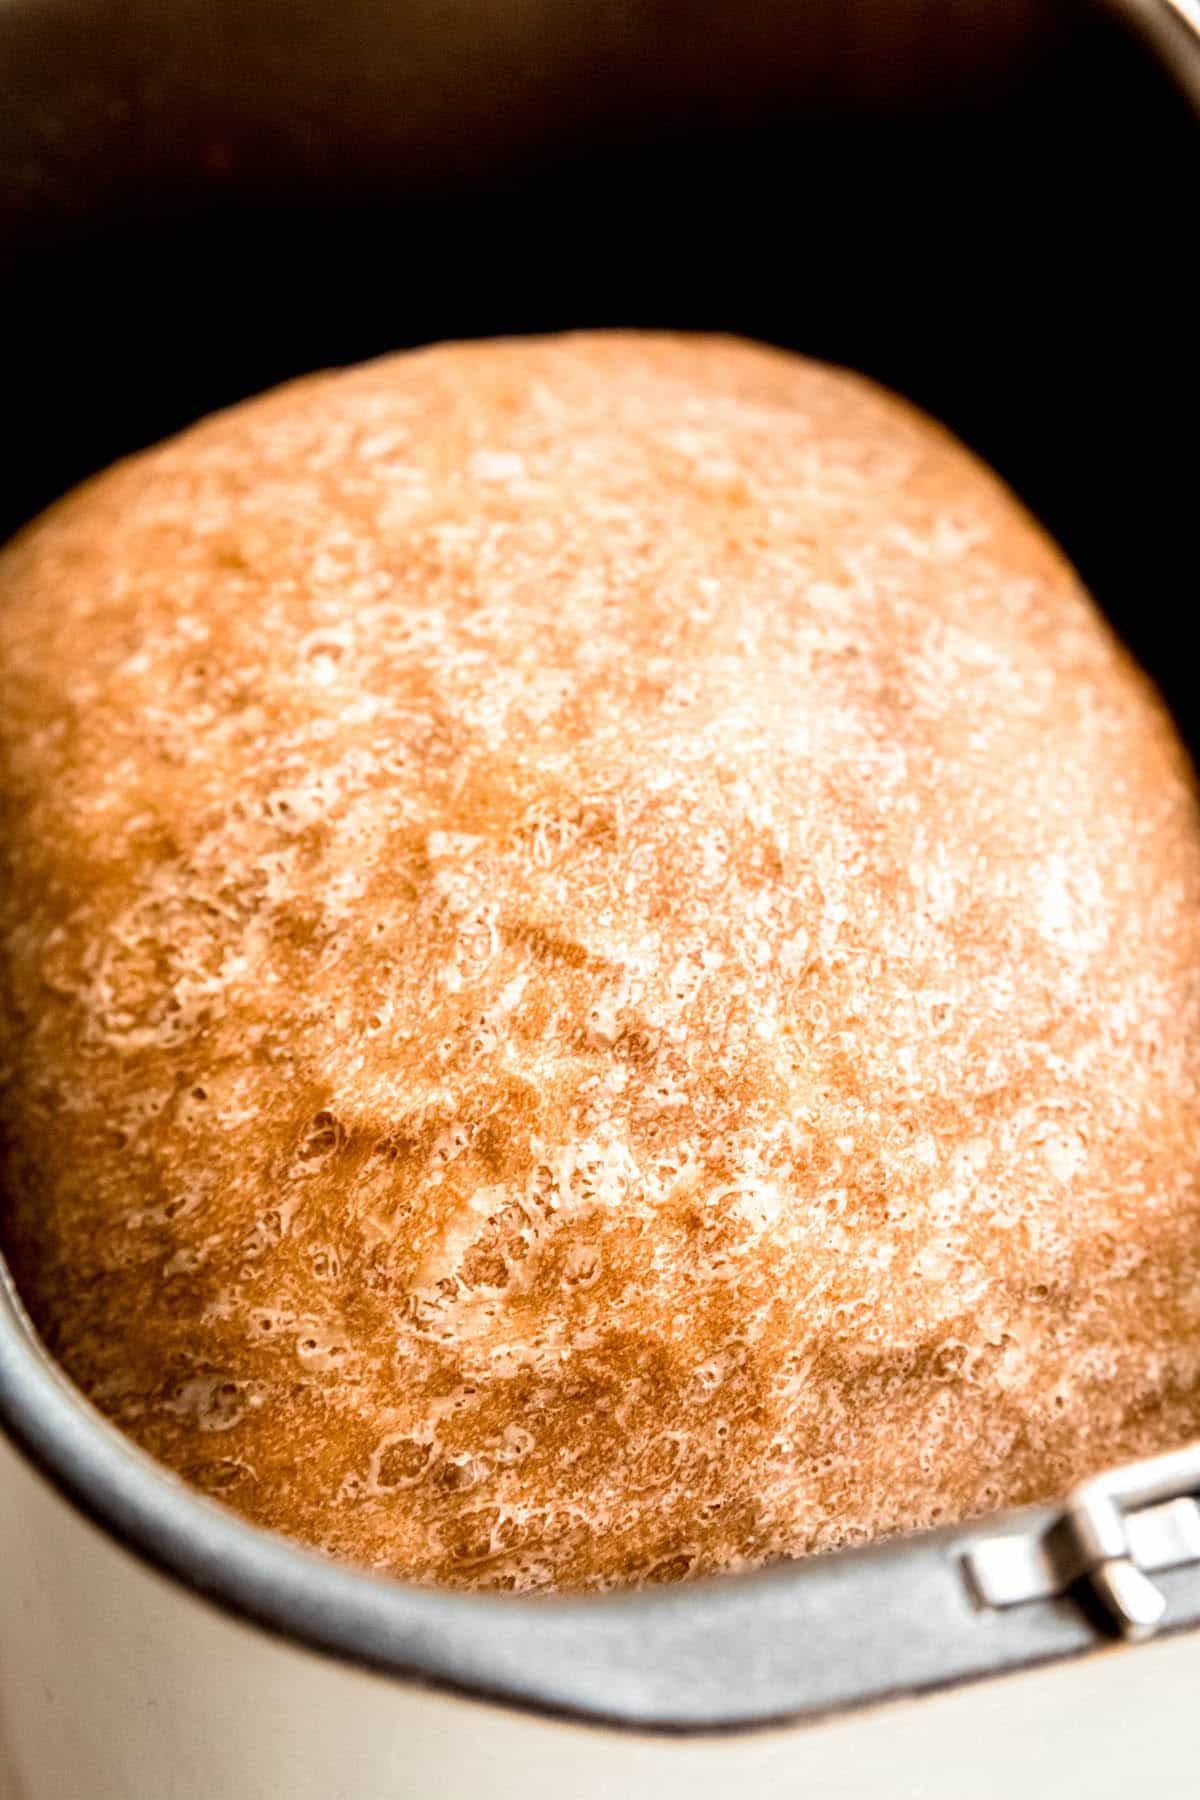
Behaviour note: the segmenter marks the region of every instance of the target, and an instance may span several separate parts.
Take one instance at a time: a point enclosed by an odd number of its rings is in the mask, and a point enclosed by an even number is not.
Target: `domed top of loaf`
[[[35,1321],[71,1375],[138,1442],[246,1515],[345,1556],[410,1577],[511,1587],[586,1586],[735,1567],[1049,1495],[1107,1462],[1174,1442],[1200,1428],[1200,825],[1190,771],[1160,706],[1056,551],[994,476],[929,420],[854,375],[734,341],[611,334],[441,347],[291,384],[114,469],[56,506],[0,556],[4,1240]]]

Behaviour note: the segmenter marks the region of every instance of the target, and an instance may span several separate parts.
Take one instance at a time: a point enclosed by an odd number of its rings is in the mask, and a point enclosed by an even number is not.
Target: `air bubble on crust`
[[[184,1187],[182,1191],[166,1202],[161,1210],[164,1222],[173,1223],[191,1215],[209,1195],[211,1191],[211,1185],[201,1180]]]
[[[202,1267],[206,1259],[206,1253],[204,1248],[185,1245],[179,1247],[163,1262],[160,1273],[160,1279],[166,1281],[194,1274]]]
[[[599,1245],[587,1242],[577,1242],[569,1245],[563,1265],[563,1280],[565,1285],[576,1291],[583,1291],[594,1286],[600,1276],[602,1259]]]
[[[257,1478],[254,1467],[242,1459],[227,1457],[210,1464],[203,1464],[189,1472],[189,1477],[204,1491],[221,1498]]]
[[[463,1154],[470,1146],[470,1131],[462,1122],[455,1122],[441,1131],[435,1139],[430,1152],[430,1161],[437,1167],[446,1167]]]
[[[598,1002],[589,1009],[586,1019],[586,1037],[589,1047],[596,1049],[611,1049],[617,1042],[621,1032],[619,999],[608,997]]]
[[[830,1310],[830,1326],[834,1336],[856,1337],[859,1333],[865,1317],[869,1315],[873,1302],[869,1296],[861,1296],[840,1302]]]
[[[683,1395],[690,1406],[698,1406],[709,1401],[732,1381],[749,1360],[748,1346],[738,1339],[718,1348],[710,1357],[692,1367]]]
[[[536,1440],[533,1433],[524,1427],[511,1423],[506,1425],[499,1440],[490,1447],[490,1454],[498,1464],[507,1467],[516,1466],[525,1460],[535,1448]]]
[[[256,1219],[250,1232],[241,1240],[240,1253],[247,1263],[253,1263],[289,1235],[292,1222],[303,1201],[303,1191],[280,1201]]]
[[[325,1372],[339,1369],[345,1365],[350,1355],[344,1330],[313,1319],[304,1319],[298,1324],[295,1337],[295,1350],[297,1358],[305,1368],[314,1372]]]
[[[165,1113],[170,1105],[172,1094],[169,1088],[164,1087],[157,1090],[146,1090],[136,1095],[120,1109],[119,1122],[132,1139],[137,1137],[146,1125],[151,1125]]]
[[[644,1585],[656,1585],[672,1583],[686,1579],[691,1569],[695,1555],[680,1553],[667,1558],[652,1566],[640,1579]]]
[[[446,1495],[467,1493],[480,1485],[486,1478],[489,1472],[489,1463],[483,1458],[467,1452],[442,1458],[436,1464],[431,1473],[431,1484],[437,1492]]]
[[[273,1341],[283,1335],[296,1324],[295,1313],[279,1308],[255,1307],[248,1314],[252,1339],[256,1341],[267,1342]]]
[[[320,1172],[321,1165],[345,1150],[348,1140],[348,1131],[331,1110],[322,1108],[309,1120],[301,1132],[288,1173],[289,1177],[307,1178]]]
[[[320,821],[327,813],[333,796],[324,789],[318,776],[311,784],[277,788],[264,796],[260,804],[261,817],[269,824],[288,836],[298,836]]]
[[[686,1445],[682,1433],[668,1432],[651,1438],[644,1449],[632,1462],[629,1473],[629,1485],[632,1492],[648,1492],[665,1488],[679,1471]]]
[[[698,953],[693,952],[678,959],[671,972],[669,979],[671,995],[677,1006],[686,1007],[696,996],[705,978],[706,972],[703,960]]]
[[[541,800],[527,810],[515,829],[513,842],[517,852],[535,868],[548,870],[577,848],[583,853],[603,854],[612,850],[617,838],[616,818],[611,804],[601,799],[559,801]]]
[[[194,1084],[186,1090],[176,1104],[174,1115],[175,1124],[180,1128],[203,1126],[212,1115],[211,1097],[207,1088],[199,1084]]]
[[[453,1341],[455,1330],[449,1311],[454,1292],[454,1283],[442,1282],[431,1288],[410,1290],[403,1298],[403,1318],[408,1328],[416,1337],[445,1342]]]
[[[486,972],[498,953],[501,941],[497,920],[497,910],[493,905],[476,909],[459,923],[452,964],[444,972],[447,985],[453,990],[464,980],[477,980]]]
[[[487,1560],[497,1551],[499,1530],[504,1519],[499,1507],[491,1506],[458,1512],[434,1525],[430,1532],[431,1541],[436,1550],[455,1564],[470,1565]],[[511,1542],[514,1546],[519,1534],[518,1528],[510,1521]]]
[[[339,680],[342,665],[353,642],[349,626],[317,628],[301,638],[297,646],[297,661],[307,668],[309,678],[316,687],[329,687]]]
[[[377,1493],[414,1487],[424,1480],[430,1468],[435,1446],[432,1439],[401,1433],[382,1439],[371,1455],[368,1478],[371,1491]]]
[[[314,1277],[324,1283],[337,1281],[341,1274],[341,1259],[339,1251],[334,1244],[316,1246],[310,1251],[309,1260]]]
[[[232,1429],[240,1423],[250,1409],[263,1403],[265,1392],[262,1384],[219,1375],[194,1376],[182,1382],[164,1404],[164,1410],[186,1419],[204,1433],[220,1432]]]

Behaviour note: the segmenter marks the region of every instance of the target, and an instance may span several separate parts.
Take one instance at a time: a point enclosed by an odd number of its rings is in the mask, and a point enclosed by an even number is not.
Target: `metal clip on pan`
[[[984,1607],[1004,1609],[1058,1596],[1082,1584],[1111,1627],[1130,1640],[1151,1636],[1166,1621],[1167,1600],[1150,1575],[1200,1560],[1200,1449],[1200,1442],[1173,1453],[1116,1468],[1075,1488],[1055,1523],[1034,1533],[1002,1533],[975,1544],[962,1558],[969,1586]]]

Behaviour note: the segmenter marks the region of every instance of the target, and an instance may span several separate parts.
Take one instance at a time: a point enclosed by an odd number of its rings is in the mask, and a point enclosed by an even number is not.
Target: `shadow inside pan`
[[[1067,549],[1131,646],[1161,682],[1193,747],[1200,733],[1180,651],[1195,592],[1194,513],[1200,362],[1184,343],[1200,129],[1143,54],[1106,27],[1094,27],[1047,62],[1030,86],[981,108],[877,123],[773,119],[751,131],[677,130],[536,169],[493,191],[300,203],[287,193],[245,204],[227,186],[221,204],[176,219],[98,220],[82,240],[26,259],[7,280],[6,420],[15,455],[0,500],[4,533],[88,472],[210,410],[296,373],[437,338],[606,324],[735,330],[859,367],[908,394],[956,429],[1009,479]]]

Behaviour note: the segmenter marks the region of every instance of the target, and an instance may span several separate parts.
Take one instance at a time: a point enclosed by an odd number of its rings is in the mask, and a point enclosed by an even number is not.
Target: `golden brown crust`
[[[522,1587],[588,1585],[736,1566],[1052,1494],[1084,1471],[1179,1440],[1200,1428],[1200,1189],[1196,1157],[1200,1014],[1200,832],[1193,783],[1169,724],[1058,554],[997,481],[937,427],[857,377],[730,340],[598,335],[436,349],[289,386],[121,466],[58,505],[0,557],[0,739],[5,860],[0,907],[7,1246],[34,1318],[74,1378],[144,1446],[250,1517],[364,1562],[422,1578]]]

